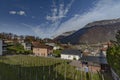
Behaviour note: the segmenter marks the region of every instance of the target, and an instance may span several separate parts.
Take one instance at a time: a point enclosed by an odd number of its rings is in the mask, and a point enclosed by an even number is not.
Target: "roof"
[[[82,61],[91,62],[102,64],[107,64],[107,61],[105,57],[93,56],[83,56],[81,59]]]
[[[53,49],[53,47],[51,46],[46,45],[39,42],[32,42],[33,48],[42,48]]]
[[[62,51],[61,54],[74,55],[81,55],[82,52],[79,50],[67,49],[66,49]]]
[[[42,44],[39,42],[32,42],[32,45],[35,46]]]
[[[36,45],[32,48],[42,48],[53,49],[53,47],[52,46],[42,45]]]
[[[101,50],[103,51],[107,51],[108,48],[102,48]]]
[[[21,44],[30,45],[30,46],[33,45],[29,42],[24,42]]]
[[[51,46],[53,46],[54,48],[55,44],[56,43],[46,43],[46,45]]]

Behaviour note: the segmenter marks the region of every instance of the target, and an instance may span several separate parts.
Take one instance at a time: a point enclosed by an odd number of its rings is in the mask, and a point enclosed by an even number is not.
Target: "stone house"
[[[52,54],[53,52],[53,47],[44,45],[34,45],[33,48],[33,54],[37,56],[42,56],[46,57]]]

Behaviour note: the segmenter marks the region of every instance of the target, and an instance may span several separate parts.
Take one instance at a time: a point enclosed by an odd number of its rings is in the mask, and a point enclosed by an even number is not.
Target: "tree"
[[[32,54],[32,51],[28,51],[24,49],[24,48],[21,44],[17,43],[12,44],[14,45],[8,47],[8,53],[11,54],[9,53],[14,54],[26,54],[24,55],[28,54]]]
[[[25,38],[25,42],[31,42],[36,40],[37,39],[33,36],[26,36]]]
[[[53,56],[58,57],[60,57],[61,54],[61,50],[54,50],[53,52]]]
[[[120,46],[120,30],[118,30],[116,34],[116,40],[118,45]]]
[[[107,60],[109,64],[116,72],[116,74],[117,72],[119,76],[120,74],[120,29],[116,34],[116,43],[113,43],[114,45],[108,48],[107,53]]]

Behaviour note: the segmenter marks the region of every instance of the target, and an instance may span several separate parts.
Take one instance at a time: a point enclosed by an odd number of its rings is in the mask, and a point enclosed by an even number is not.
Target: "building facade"
[[[32,44],[30,43],[25,42],[21,44],[23,45],[25,50],[32,50]]]
[[[5,53],[7,50],[7,44],[2,40],[0,40],[0,55],[6,54]]]
[[[80,58],[80,56],[78,55],[73,55],[61,54],[61,58],[64,59],[75,60],[79,60]]]
[[[37,56],[42,56],[46,57],[52,54],[53,52],[53,47],[44,45],[40,45],[38,46],[34,46],[33,49],[33,54]]]
[[[61,54],[61,58],[64,59],[75,60],[79,60],[82,56],[82,52],[78,50],[74,50],[66,49],[67,50],[63,50]]]

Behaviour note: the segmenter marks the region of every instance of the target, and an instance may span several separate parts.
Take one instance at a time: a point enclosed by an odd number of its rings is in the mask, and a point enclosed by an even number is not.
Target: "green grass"
[[[93,74],[92,75],[92,79],[91,79],[91,75],[89,72],[89,79],[86,78],[86,74],[85,72],[81,72],[75,69],[75,67],[71,66],[68,64],[66,63],[70,61],[65,60],[57,59],[55,59],[40,57],[28,56],[24,56],[20,55],[22,56],[4,56],[0,57],[0,80],[96,80],[100,80],[99,75],[95,73]]]

